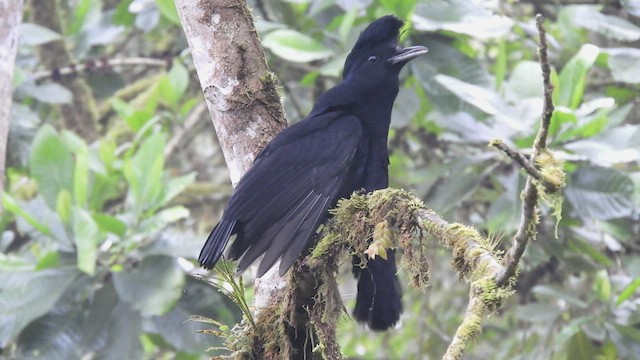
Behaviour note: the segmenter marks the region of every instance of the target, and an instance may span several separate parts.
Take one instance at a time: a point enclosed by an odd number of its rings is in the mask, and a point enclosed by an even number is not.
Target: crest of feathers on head
[[[355,59],[360,55],[368,55],[369,50],[382,44],[389,43],[396,43],[399,35],[399,31],[405,22],[392,15],[388,15],[380,18],[368,25],[360,35],[353,48],[346,59],[343,73],[343,77],[347,76],[355,62]]]

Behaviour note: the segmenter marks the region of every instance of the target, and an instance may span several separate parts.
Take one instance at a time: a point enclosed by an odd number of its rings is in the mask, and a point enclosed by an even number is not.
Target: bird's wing
[[[351,166],[352,161],[362,135],[361,123],[356,117],[337,112],[330,112],[306,119],[284,131],[268,145],[238,185],[227,206],[223,219],[227,223],[236,222],[234,232],[238,235],[229,252],[230,259],[239,259],[238,270],[243,271],[261,255],[265,254],[258,270],[258,276],[263,275],[281,257],[280,273],[284,273],[294,263],[315,233],[322,221],[326,219],[328,208],[334,205]]]

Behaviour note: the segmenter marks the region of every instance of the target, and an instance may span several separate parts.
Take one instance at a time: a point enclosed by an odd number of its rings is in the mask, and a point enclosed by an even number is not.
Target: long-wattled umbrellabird
[[[319,226],[330,216],[328,212],[341,198],[349,197],[353,192],[363,189],[368,192],[388,187],[388,152],[387,141],[393,103],[399,91],[399,71],[411,60],[429,51],[424,46],[398,47],[398,38],[403,22],[394,16],[385,16],[370,24],[361,34],[345,62],[342,82],[319,97],[310,114],[303,120],[282,131],[258,154],[252,166],[241,179],[229,200],[221,219],[209,236],[199,256],[199,262],[205,269],[211,269],[220,258],[231,236],[236,235],[225,256],[232,260],[238,260],[238,271],[243,271],[264,254],[257,271],[257,277],[263,276],[280,258],[279,272],[282,276],[312,243]],[[354,317],[374,330],[386,330],[397,322],[402,311],[401,288],[396,274],[395,253],[390,249],[386,260],[381,258],[369,259],[366,268],[354,267],[354,273],[358,279],[358,291]]]

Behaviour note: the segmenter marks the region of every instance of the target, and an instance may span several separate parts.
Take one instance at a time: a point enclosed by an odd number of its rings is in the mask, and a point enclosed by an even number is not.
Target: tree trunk
[[[175,0],[176,4],[205,98],[230,175],[234,187],[249,167],[260,150],[278,133],[286,127],[286,121],[279,97],[275,87],[277,79],[268,69],[263,49],[254,26],[250,11],[245,2],[240,0],[201,0],[196,3],[185,0]],[[287,282],[277,274],[277,265],[272,270],[256,281],[254,307],[259,308],[265,306],[278,290],[282,289]]]
[[[0,88],[0,199],[4,190],[5,182],[5,170],[7,143],[11,117],[11,111],[13,87],[12,85],[16,53],[19,34],[19,29],[22,19],[24,1],[20,0],[0,0],[0,12],[2,16],[0,23],[0,84],[4,84]],[[0,200],[0,215],[2,212],[2,206]]]

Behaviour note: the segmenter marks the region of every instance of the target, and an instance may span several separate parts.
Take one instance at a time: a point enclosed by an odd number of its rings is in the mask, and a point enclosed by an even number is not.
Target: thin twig
[[[494,147],[503,152],[509,157],[516,161],[526,171],[529,176],[531,176],[541,183],[545,187],[548,192],[552,193],[558,191],[558,186],[551,182],[546,179],[530,160],[530,157],[528,157],[522,153],[516,150],[511,148],[503,142],[499,140],[494,140],[490,142],[490,146]]]
[[[544,91],[544,101],[542,117],[542,122],[534,142],[534,155],[531,160],[532,162],[536,156],[541,150],[546,148],[546,142],[548,134],[548,131],[554,108],[552,97],[553,91],[553,85],[551,84],[550,77],[551,70],[547,52],[548,50],[546,36],[546,32],[544,26],[544,17],[539,14],[536,17],[536,26],[538,30],[540,42],[538,54],[543,77]]]
[[[518,229],[513,239],[512,245],[503,258],[503,263],[507,270],[496,280],[499,286],[505,285],[515,273],[521,257],[527,245],[529,240],[535,238],[538,219],[538,192],[533,183],[533,179],[529,175],[523,193],[523,200],[521,221]],[[541,125],[534,141],[534,152],[529,162],[532,167],[535,162],[536,158],[542,151],[546,149],[546,143],[551,119],[554,109],[552,98],[553,87],[550,81],[550,66],[547,54],[547,49],[546,34],[543,23],[544,19],[539,13],[536,17],[536,24],[540,35],[539,58],[543,77],[544,87],[544,100]]]
[[[87,71],[91,71],[105,69],[122,66],[136,66],[140,65],[150,67],[167,67],[171,63],[171,59],[144,58],[145,57],[129,57],[131,58],[103,59],[86,61],[82,63],[69,65],[61,68],[39,71],[33,74],[32,78],[36,81],[51,77],[63,76]]]

